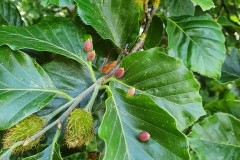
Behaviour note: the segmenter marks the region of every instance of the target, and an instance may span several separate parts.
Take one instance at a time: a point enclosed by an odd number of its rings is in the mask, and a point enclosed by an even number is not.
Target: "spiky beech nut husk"
[[[38,145],[42,137],[42,136],[39,137],[34,140],[34,141],[27,143],[28,138],[35,134],[43,128],[45,124],[43,119],[36,115],[32,115],[28,117],[27,117],[11,128],[7,130],[3,137],[3,146],[5,147],[3,148],[12,146],[15,142],[20,141],[25,141],[24,145],[21,145],[17,147],[14,149],[14,153],[19,154],[34,147]]]
[[[129,87],[128,94],[129,96],[133,96],[135,93],[135,87],[131,87],[130,89]]]
[[[144,142],[149,140],[150,139],[150,135],[149,132],[145,131],[141,131],[143,132],[139,133],[138,138],[139,140]]]
[[[84,48],[85,52],[91,52],[93,49],[92,40],[90,38],[86,40],[84,44]]]
[[[92,62],[95,58],[96,54],[94,49],[93,51],[89,52],[88,51],[88,55],[87,60]]]
[[[120,78],[123,77],[123,76],[125,72],[124,68],[119,68],[115,71],[114,75],[116,78]]]
[[[87,143],[88,141],[92,139],[93,135],[93,118],[90,112],[87,111],[82,109],[75,109],[75,110],[71,112],[70,116],[68,118],[65,134],[65,141],[68,147],[71,148],[79,148],[83,145]]]

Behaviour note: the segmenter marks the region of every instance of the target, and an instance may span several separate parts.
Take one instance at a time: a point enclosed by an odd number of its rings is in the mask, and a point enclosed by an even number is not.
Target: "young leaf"
[[[226,82],[233,81],[239,79],[240,79],[240,49],[234,48],[229,48],[229,54],[226,54],[226,58],[224,63],[222,67],[222,74],[220,80],[222,82]]]
[[[90,25],[105,39],[109,39],[113,42],[119,47],[124,48],[127,43],[132,43],[137,38],[139,30],[139,21],[138,23],[139,15],[139,9],[135,1],[123,0],[109,0],[105,1],[99,0],[75,0],[79,8],[78,12],[81,18],[86,24]]]
[[[199,118],[201,116],[205,114],[205,112],[202,107],[201,100],[199,93],[199,85],[197,81],[194,77],[191,71],[186,68],[181,61],[174,58],[170,57],[163,53],[157,48],[148,50],[137,52],[128,56],[121,61],[120,67],[125,67],[125,73],[123,78],[115,80],[120,84],[128,88],[132,87],[136,87],[136,93],[146,94],[152,97],[156,103],[176,119],[177,125],[180,130],[182,130],[186,128]]]
[[[211,103],[204,107],[204,108],[210,112],[210,114],[213,114],[218,112],[222,112],[231,114],[235,116],[240,119],[240,101],[238,100],[226,100],[224,99],[220,101],[216,101]]]
[[[111,95],[106,101],[107,109],[100,127],[99,132],[100,137],[105,140],[106,144],[106,149],[104,158],[105,160],[116,159],[127,159],[131,160],[138,159],[145,159],[143,160],[152,159],[162,159],[164,158],[177,160],[178,159],[189,159],[188,149],[187,142],[184,136],[181,132],[177,130],[175,120],[166,112],[162,109],[149,97],[145,95],[141,95],[127,96],[127,92],[117,88],[111,84],[115,82],[111,82],[109,91]],[[148,141],[144,142],[139,141],[138,134],[143,131],[146,131],[150,133],[150,138]]]
[[[188,137],[190,143],[190,147],[195,151],[196,151],[200,159],[209,160],[217,159],[222,160],[235,160],[239,159],[240,155],[240,120],[228,114],[222,113],[218,113],[206,119],[202,122],[195,124],[192,131],[189,135]]]
[[[39,23],[35,25],[27,27],[18,27],[6,26],[0,27],[0,45],[6,44],[10,46],[11,48],[16,49],[28,48],[33,49],[39,51],[46,51],[51,52],[62,55],[77,61],[85,66],[87,65],[86,56],[83,50],[83,38],[85,31],[81,27],[77,27],[70,19],[64,18],[58,18],[48,17]]]
[[[190,1],[192,0],[164,0],[167,2],[165,2],[168,7],[169,15],[172,16],[177,16],[190,15],[194,15],[195,8],[192,2]]]
[[[0,73],[1,77],[0,82],[0,114],[1,112],[0,121],[0,130],[6,129],[12,126],[31,114],[38,111],[51,101],[54,96],[58,93],[63,93],[56,89],[51,80],[41,67],[27,55],[21,52],[15,51],[15,52],[6,47],[0,47]]]
[[[204,11],[208,10],[215,7],[215,6],[212,0],[191,0],[195,5],[199,5],[202,9]]]
[[[17,8],[13,3],[8,0],[1,0],[0,3],[0,26],[1,24],[5,25],[22,26],[24,23],[21,18],[21,16]]]
[[[169,41],[169,53],[171,56],[178,57],[183,60],[184,64],[189,68],[203,75],[210,76],[208,77],[216,78],[220,77],[221,71],[221,66],[224,60],[226,51],[224,42],[225,42],[224,36],[221,30],[221,26],[215,22],[209,15],[205,15],[201,16],[189,17],[171,18],[168,18],[167,30]]]

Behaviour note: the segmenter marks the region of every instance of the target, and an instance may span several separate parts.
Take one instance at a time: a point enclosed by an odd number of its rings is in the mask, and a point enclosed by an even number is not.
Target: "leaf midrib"
[[[8,33],[8,35],[18,36],[28,39],[36,41],[39,41],[40,43],[44,43],[54,47],[55,48],[63,51],[68,53],[69,54],[75,58],[70,57],[68,58],[73,58],[71,59],[76,60],[80,63],[85,67],[88,65],[87,63],[74,54],[75,53],[69,52],[69,51],[54,44],[50,43],[46,41],[44,41],[40,39],[38,39],[34,37],[25,36],[20,34],[13,33],[5,31],[0,31],[0,32],[7,33]],[[60,54],[64,56],[66,56],[66,55],[59,53]],[[32,48],[34,49],[33,46]],[[20,46],[19,48],[21,48]]]
[[[167,18],[167,20],[174,24],[179,30],[183,33],[197,46],[198,46],[198,43],[193,40],[179,25],[174,21],[169,18]],[[199,43],[199,47],[203,54],[204,53],[209,53],[202,47]],[[215,58],[218,58],[213,56],[213,55],[209,55]]]

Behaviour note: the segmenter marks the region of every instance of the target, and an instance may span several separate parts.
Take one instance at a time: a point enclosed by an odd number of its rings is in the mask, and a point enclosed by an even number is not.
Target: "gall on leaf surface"
[[[104,156],[104,160],[116,159],[139,160],[171,159],[178,160],[182,159],[187,160],[189,159],[188,149],[188,145],[185,136],[177,129],[175,120],[165,111],[154,102],[149,96],[140,94],[136,94],[133,96],[127,96],[127,90],[123,90],[114,86],[114,82],[110,82],[110,89],[108,89],[109,97],[106,101],[106,111],[104,115],[102,123],[99,129],[99,136],[105,141],[106,147]],[[148,141],[144,142],[140,141],[138,138],[139,133],[143,131],[148,131],[151,137]]]
[[[205,114],[205,111],[203,110],[201,97],[199,94],[199,89],[200,87],[192,72],[188,70],[180,60],[168,56],[164,53],[158,48],[148,50],[144,51],[140,51],[130,55],[123,59],[119,67],[125,67],[125,72],[124,76],[120,79],[116,79],[114,84],[120,88],[126,88],[127,90],[131,87],[135,87],[137,93],[145,94],[149,96],[161,107],[176,119],[177,125],[180,130],[183,130],[189,126],[194,122],[201,116]]]

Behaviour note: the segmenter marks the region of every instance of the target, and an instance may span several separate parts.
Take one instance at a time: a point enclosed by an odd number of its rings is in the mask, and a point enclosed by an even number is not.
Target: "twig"
[[[66,103],[60,107],[56,110],[49,114],[43,117],[43,118],[46,122],[46,123],[50,121],[48,120],[50,120],[62,111],[67,108],[74,102],[76,98],[75,98],[70,101]]]
[[[57,124],[60,123],[62,123],[64,120],[70,113],[82,100],[83,99],[94,90],[95,86],[102,82],[105,79],[101,78],[96,82],[83,92],[77,96],[76,100],[73,103],[61,116],[57,119],[41,130],[26,140],[29,143],[33,141],[37,138],[41,136],[47,131]]]
[[[150,25],[152,21],[152,19],[157,9],[157,6],[153,5],[151,8],[150,14],[149,11],[148,2],[145,0],[144,3],[145,18],[145,20],[146,18],[144,27],[143,31],[138,39],[136,44],[135,45],[132,49],[130,53],[136,52],[136,51],[140,50],[143,46],[148,32]]]
[[[88,111],[91,111],[92,107],[97,96],[99,91],[100,85],[97,85],[94,90],[92,94],[91,98],[88,103],[86,107],[84,109]]]

